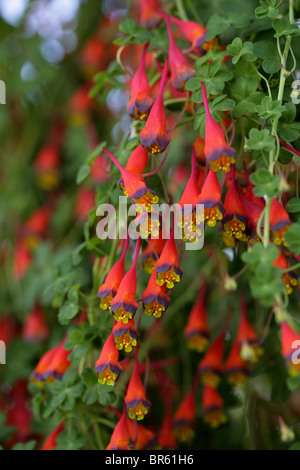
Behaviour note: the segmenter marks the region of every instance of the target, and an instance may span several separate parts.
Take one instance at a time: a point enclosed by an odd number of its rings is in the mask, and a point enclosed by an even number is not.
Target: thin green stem
[[[273,98],[272,97],[272,96],[270,88],[268,81],[258,70],[251,61],[250,63],[252,67],[261,78],[265,81],[268,91],[269,97]]]
[[[192,0],[187,0],[189,8],[194,16],[195,19],[199,24],[203,25],[203,23],[199,15],[199,14],[195,8],[192,2],[190,1]]]
[[[182,0],[175,0],[176,7],[178,11],[178,13],[180,17],[183,21],[188,21],[188,17],[186,13],[185,8],[184,8]]]
[[[290,268],[288,268],[280,270],[284,273],[288,273],[289,272],[300,268],[300,262],[296,264],[293,266],[288,267]]]
[[[187,101],[186,98],[186,97],[182,97],[184,98],[174,98],[164,101],[164,106],[167,106],[173,104],[185,102],[184,103]]]
[[[281,50],[279,42],[278,43],[278,51],[280,56],[281,62],[281,70],[278,93],[277,100],[282,103],[285,84],[286,78],[286,73],[285,69],[286,65],[286,61],[289,53],[291,42],[291,36],[287,36],[283,54]],[[278,148],[279,144],[279,140],[277,135],[277,131],[279,119],[279,117],[273,120],[271,135],[275,137],[277,142],[276,154],[274,150],[270,150],[269,157],[269,171],[273,176],[274,166],[279,152]],[[270,231],[270,218],[271,198],[267,197],[265,209],[264,226],[264,237],[263,242],[265,247],[269,245]],[[291,23],[294,19],[293,4],[293,0],[290,0],[289,5],[289,19]]]

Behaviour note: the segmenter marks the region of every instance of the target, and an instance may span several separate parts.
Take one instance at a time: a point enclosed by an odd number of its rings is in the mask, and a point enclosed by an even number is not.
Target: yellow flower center
[[[117,374],[114,373],[107,368],[103,371],[99,373],[98,374],[98,382],[101,384],[106,384],[110,386],[112,386],[114,385],[117,378]]]
[[[139,403],[139,404],[132,408],[128,408],[128,415],[130,419],[137,419],[138,421],[143,420],[145,415],[148,413],[148,409],[141,403]]]

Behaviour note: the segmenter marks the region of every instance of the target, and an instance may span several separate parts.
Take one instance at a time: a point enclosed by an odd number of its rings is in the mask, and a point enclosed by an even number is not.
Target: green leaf
[[[299,223],[295,223],[290,226],[288,230],[285,234],[285,241],[287,244],[290,251],[294,253],[298,256],[300,256],[300,225]]]
[[[12,450],[24,451],[29,450],[33,450],[36,444],[36,442],[35,440],[31,440],[25,443],[18,443],[14,445],[11,449]]]
[[[289,450],[300,450],[300,442],[296,442],[292,444],[289,448]]]
[[[139,28],[135,20],[130,18],[126,18],[120,23],[119,28],[122,33],[126,35],[134,35],[135,33],[138,29]]]
[[[76,181],[77,184],[79,184],[83,182],[86,179],[90,172],[90,166],[85,164],[81,166],[77,174]]]
[[[279,71],[281,67],[281,63],[280,59],[278,55],[276,44],[269,41],[259,41],[253,44],[253,51],[255,55],[259,58],[263,60],[262,66],[264,71],[268,73],[275,73]]]
[[[71,429],[68,428],[64,430],[56,437],[57,444],[55,448],[55,450],[77,450],[81,449],[84,445],[86,441],[86,440],[85,436],[81,435],[79,435],[77,430],[73,428]]]
[[[258,264],[262,264],[267,266],[267,267],[271,265],[273,261],[277,260],[278,254],[278,249],[273,245],[269,245],[266,247],[260,244],[255,244],[255,245],[248,250],[248,251],[243,253],[241,257],[245,262],[249,264],[255,269]]]
[[[266,195],[271,198],[275,197],[278,192],[278,187],[280,180],[280,175],[272,175],[267,169],[263,168],[259,168],[256,172],[250,175],[250,180],[255,186],[254,190],[254,194],[259,197]]]
[[[120,23],[119,27],[120,31],[128,38],[117,38],[121,40],[127,39],[127,41],[115,42],[120,45],[124,45],[130,42],[135,42],[139,44],[146,43],[151,39],[151,32],[146,30],[136,23],[135,19],[130,18],[126,18]]]
[[[262,97],[264,96],[262,92],[256,91],[258,92],[253,92],[246,98],[245,98],[238,103],[235,107],[233,113],[234,118],[238,118],[249,113],[253,113],[255,110],[256,105],[261,102]]]
[[[221,112],[231,110],[233,109],[235,105],[235,101],[226,97],[226,95],[222,95],[222,96],[215,99],[212,103],[212,110],[221,111]]]
[[[260,0],[260,2],[261,6],[260,6],[255,9],[255,13],[257,18],[263,18],[266,16],[273,18],[279,15],[279,11],[278,7],[279,7],[282,1],[283,0]]]
[[[85,391],[83,397],[83,402],[87,404],[89,406],[97,402],[98,403],[104,406],[106,406],[110,405],[114,402],[116,398],[115,393],[114,393],[112,388],[110,389],[105,388],[107,387],[102,386],[98,383],[97,383],[93,385],[89,385],[87,389]]]
[[[207,42],[208,41],[214,38],[218,35],[221,34],[231,27],[238,28],[243,28],[249,25],[249,16],[247,13],[239,12],[231,12],[226,15],[215,13],[210,17],[206,26],[208,30],[206,37]]]
[[[282,112],[281,121],[282,121],[286,123],[293,123],[296,117],[297,111],[296,105],[291,102],[288,102],[284,104],[285,109],[283,113]]]
[[[79,265],[83,258],[82,252],[86,246],[86,242],[84,242],[82,243],[76,247],[72,253],[72,263],[74,266]]]
[[[4,412],[1,411],[0,414],[0,442],[10,441],[9,440],[14,430],[16,429],[15,426],[9,426],[5,424],[6,422],[6,417],[4,413]]]
[[[296,375],[298,376],[288,376],[287,381],[287,385],[290,391],[294,391],[300,388],[300,375]]]
[[[290,213],[295,213],[300,212],[300,198],[291,198],[287,203],[285,207],[286,210]]]
[[[59,310],[58,317],[59,322],[63,325],[66,325],[70,323],[70,322],[76,315],[79,311],[79,307],[77,303],[67,301]]]
[[[294,23],[290,23],[289,19],[287,18],[283,18],[279,19],[273,19],[272,24],[272,25],[276,32],[274,35],[275,38],[279,38],[284,35],[286,36],[290,35],[291,36],[298,36],[300,35],[300,31],[298,25]]]
[[[98,381],[96,373],[94,369],[86,368],[83,372],[81,376],[81,379],[86,386],[90,386],[93,385],[98,384]]]
[[[279,137],[286,142],[292,142],[298,139],[300,135],[300,123],[298,122],[294,122],[292,123],[287,123],[281,124],[280,122],[280,127],[278,131]]]
[[[245,150],[260,150],[271,151],[275,150],[275,140],[270,134],[269,130],[265,129],[261,130],[255,129],[257,128],[252,128],[249,133],[249,137],[246,141],[245,147]]]
[[[227,46],[227,50],[228,54],[232,56],[232,63],[235,64],[241,59],[239,58],[243,58],[247,61],[251,61],[249,62],[255,61],[257,57],[255,55],[253,52],[253,43],[251,42],[246,42],[243,44],[242,40],[239,38],[235,38],[231,44]]]
[[[280,100],[275,100],[273,101],[269,96],[265,96],[262,101],[260,105],[255,107],[255,111],[258,113],[260,118],[265,120],[266,119],[276,119],[280,117],[281,115],[286,109],[283,105],[282,107]]]
[[[274,302],[276,293],[283,292],[284,286],[281,278],[282,274],[280,269],[272,265],[278,256],[278,250],[276,246],[272,244],[265,247],[261,244],[256,244],[246,252],[242,254],[242,260],[250,265],[251,276],[250,277],[250,286],[253,297],[257,298],[265,306],[271,306]]]
[[[79,344],[83,342],[84,340],[84,336],[82,332],[78,329],[76,329],[71,332],[69,336],[69,339],[72,344]]]

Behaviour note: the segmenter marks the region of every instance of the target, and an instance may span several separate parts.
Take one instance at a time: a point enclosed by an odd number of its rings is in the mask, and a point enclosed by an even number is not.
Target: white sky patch
[[[0,0],[0,16],[8,23],[14,26],[17,26],[21,20],[27,6],[29,2],[29,0]]]
[[[228,247],[229,248],[224,248],[222,251],[225,253],[229,260],[230,261],[232,261],[234,257],[234,253],[233,249]]]
[[[25,62],[21,69],[20,75],[21,75],[22,80],[27,81],[31,81],[36,79],[38,75],[37,71],[33,64],[31,62],[27,61],[28,62]]]

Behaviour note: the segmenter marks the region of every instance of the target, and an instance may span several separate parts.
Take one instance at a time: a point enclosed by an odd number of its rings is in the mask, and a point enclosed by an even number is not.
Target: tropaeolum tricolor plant
[[[95,108],[114,89],[122,99],[123,134],[115,143],[101,135],[77,175],[77,183],[90,192],[82,193],[86,204],[84,238],[73,252],[73,268],[62,272],[52,285],[55,293],[52,307],[59,308],[58,319],[65,331],[39,358],[30,376],[30,390],[33,395],[34,413],[42,420],[52,418],[53,426],[41,448],[116,449],[288,448],[300,448],[299,427],[300,353],[299,279],[300,265],[300,203],[299,192],[300,133],[297,79],[299,66],[300,2],[275,0],[211,2],[220,9],[201,1],[132,1],[126,19],[120,19],[114,41],[115,60],[103,70],[96,70],[89,93]],[[126,227],[122,227],[124,237],[101,241],[96,235],[96,207],[109,201],[119,213],[118,196],[127,197],[128,206],[135,204],[136,214],[131,220],[137,230],[137,239],[132,240]],[[47,217],[37,222],[32,216],[22,227],[15,252],[14,276],[23,277],[35,248],[46,235]],[[59,168],[54,145],[47,145],[35,164],[38,180],[51,191],[59,184]],[[168,240],[161,235],[162,221],[154,206],[158,203],[189,205],[190,211],[180,218],[173,217]],[[37,336],[46,330],[41,306],[37,304],[35,331]],[[186,245],[197,241],[204,230],[204,244],[201,250],[185,250]],[[86,269],[90,269],[86,283],[78,280],[76,268]],[[185,236],[177,240],[174,228],[185,229]],[[80,122],[88,122],[89,110],[83,109]],[[200,219],[195,209],[198,204],[205,206]],[[230,426],[238,432],[217,434]],[[49,215],[55,209],[50,205],[42,212]]]

